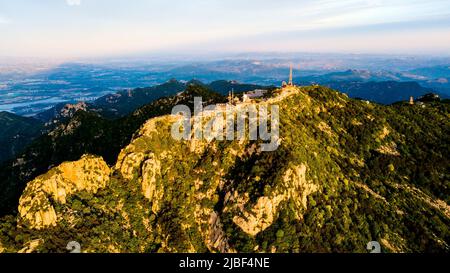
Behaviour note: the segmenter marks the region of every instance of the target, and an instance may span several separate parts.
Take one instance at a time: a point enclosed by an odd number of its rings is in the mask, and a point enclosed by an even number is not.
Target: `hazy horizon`
[[[15,58],[25,57],[70,59],[119,57],[124,56],[187,54],[232,54],[258,52],[276,52],[293,53],[304,52],[317,53],[429,55],[450,55],[450,5],[447,1],[437,0],[425,1],[421,0],[367,1],[354,0],[336,1],[323,0],[317,1],[306,0],[302,1],[285,0],[279,1],[235,1],[203,0],[185,1],[136,0],[132,2],[121,0],[50,0],[36,1],[26,0],[8,1],[0,0],[0,31],[2,38],[0,45],[0,56]]]

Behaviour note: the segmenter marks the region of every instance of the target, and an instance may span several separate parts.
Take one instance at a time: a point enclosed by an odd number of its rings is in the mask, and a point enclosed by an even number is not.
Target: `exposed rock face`
[[[145,160],[142,167],[142,190],[145,197],[150,200],[158,200],[162,199],[164,192],[164,185],[160,182],[161,174],[161,162],[156,158],[154,154],[151,154],[148,159]],[[155,213],[159,211],[159,207],[157,202],[154,202],[152,209]]]
[[[179,118],[174,116],[166,116],[150,120],[140,129],[139,134],[120,154],[115,168],[127,182],[135,181],[140,185],[142,194],[152,202],[152,211],[157,214],[160,208],[159,202],[162,200],[164,193],[164,185],[162,182],[162,173],[171,167],[175,157],[171,154],[177,151],[168,151],[160,153],[148,148],[147,143],[155,140],[159,142],[161,132],[158,132],[158,127],[164,126],[166,127]]]
[[[311,194],[319,190],[319,186],[306,179],[306,175],[307,167],[305,164],[302,164],[286,171],[285,175],[283,179],[287,186],[287,193],[288,195],[294,203],[296,208],[295,212],[298,219],[302,219],[302,212],[307,209],[307,197]]]
[[[193,228],[203,238],[203,242],[210,251],[229,252],[235,251],[229,246],[218,215],[211,206],[201,206],[202,202],[210,200],[219,187],[220,181],[218,178],[208,182],[206,187],[205,182],[199,178],[203,171],[190,168],[183,169],[183,173],[173,173],[173,169],[193,163],[186,160],[199,160],[207,148],[212,148],[207,141],[200,140],[186,141],[181,141],[165,149],[158,149],[148,144],[154,142],[159,144],[169,137],[171,125],[180,119],[180,116],[167,116],[150,120],[141,128],[133,142],[123,150],[115,167],[117,171],[126,182],[140,187],[142,195],[151,202],[151,211],[158,216],[164,206],[167,211],[167,207],[177,206],[170,196],[179,194],[179,187],[190,187],[197,192],[186,192],[182,201],[189,208],[180,218],[188,220],[180,226],[183,233],[189,233]],[[183,176],[199,177],[190,185],[184,185]],[[195,252],[197,248],[187,241],[187,252]],[[170,248],[169,242],[164,242],[165,251],[176,251]],[[219,173],[219,166],[216,162],[215,166]]]
[[[448,231],[449,208],[446,200],[436,199],[433,192],[417,184],[413,187],[408,175],[397,175],[394,170],[409,167],[401,161],[410,159],[403,153],[406,134],[379,117],[383,115],[362,103],[353,101],[333,91],[310,90],[306,93],[293,87],[277,97],[260,104],[280,103],[280,145],[277,151],[265,152],[258,148],[262,141],[251,141],[247,138],[229,141],[207,139],[191,140],[177,140],[171,136],[171,128],[182,116],[163,116],[149,120],[135,134],[131,142],[121,152],[112,170],[99,157],[85,156],[78,161],[64,163],[30,182],[20,200],[18,218],[12,216],[7,224],[0,223],[0,251],[40,252],[41,251],[66,251],[66,239],[80,241],[84,252],[312,252],[365,252],[366,241],[379,240],[385,249],[395,252],[410,251],[423,242],[439,250],[448,249]],[[411,235],[412,219],[419,219],[424,228],[416,231],[425,239],[417,243],[416,234]],[[435,177],[443,181],[447,178],[441,169],[436,169]]]
[[[272,224],[276,215],[278,211],[278,207],[281,202],[285,200],[285,195],[276,195],[271,198],[265,196],[259,198],[255,206],[249,211],[243,211],[243,217],[239,216],[235,216],[233,220],[242,230],[248,234],[254,236],[267,228]]]
[[[217,212],[212,212],[210,218],[209,222],[210,228],[208,233],[209,235],[209,239],[208,237],[206,243],[209,249],[213,250],[217,250],[221,253],[232,253],[236,252],[229,244],[225,232],[223,231],[223,227],[220,221],[220,217],[217,214]]]
[[[283,184],[273,192],[272,196],[264,196],[259,198],[256,203],[250,211],[242,211],[244,216],[236,216],[232,219],[239,227],[248,234],[254,236],[263,231],[270,226],[276,218],[280,204],[284,201],[289,201],[294,203],[295,209],[294,213],[298,219],[302,219],[302,212],[307,209],[307,196],[317,191],[319,187],[306,179],[306,165],[302,164],[286,171],[283,177]],[[241,204],[240,209],[244,208]]]
[[[26,244],[22,249],[17,252],[19,253],[33,253],[41,244],[42,246],[43,240],[41,239],[37,239],[26,243]]]
[[[19,212],[22,224],[34,229],[41,229],[50,226],[55,226],[57,221],[57,215],[52,202],[56,202],[64,205],[67,197],[76,192],[81,191],[95,192],[100,188],[104,188],[109,180],[110,170],[102,158],[91,156],[84,156],[80,161],[63,163],[46,174],[38,177],[28,184],[19,202]]]
[[[60,112],[60,116],[63,117],[72,117],[76,111],[86,111],[88,107],[86,103],[84,102],[78,102],[80,103],[72,104],[66,104]]]

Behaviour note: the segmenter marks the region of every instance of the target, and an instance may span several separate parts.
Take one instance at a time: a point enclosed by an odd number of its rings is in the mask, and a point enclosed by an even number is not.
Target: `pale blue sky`
[[[450,54],[450,0],[379,0],[371,1],[347,0],[142,0],[0,0],[0,56],[43,57],[84,57],[114,55],[144,52],[234,52],[257,51],[309,52],[389,53],[432,54]]]

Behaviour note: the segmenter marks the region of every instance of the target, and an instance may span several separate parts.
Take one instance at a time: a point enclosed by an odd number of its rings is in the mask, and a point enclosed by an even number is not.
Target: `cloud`
[[[81,0],[66,0],[67,5],[72,6],[80,6],[81,4]]]

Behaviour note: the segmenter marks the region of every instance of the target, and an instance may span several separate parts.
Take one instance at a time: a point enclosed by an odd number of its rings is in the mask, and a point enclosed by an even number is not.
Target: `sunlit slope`
[[[427,104],[424,108],[417,105],[382,106],[351,99],[335,91],[320,87],[303,87],[286,90],[276,97],[260,104],[275,104],[280,106],[280,147],[272,152],[260,151],[260,141],[208,141],[204,140],[178,141],[171,137],[171,126],[180,116],[162,116],[148,120],[135,135],[130,144],[121,151],[114,166],[108,167],[101,157],[85,156],[78,161],[65,163],[30,182],[21,197],[18,215],[3,218],[1,229],[1,248],[5,251],[64,252],[69,241],[78,241],[85,252],[362,252],[366,252],[367,241],[379,241],[386,252],[419,251],[449,251],[449,129],[449,105],[444,103]]]

